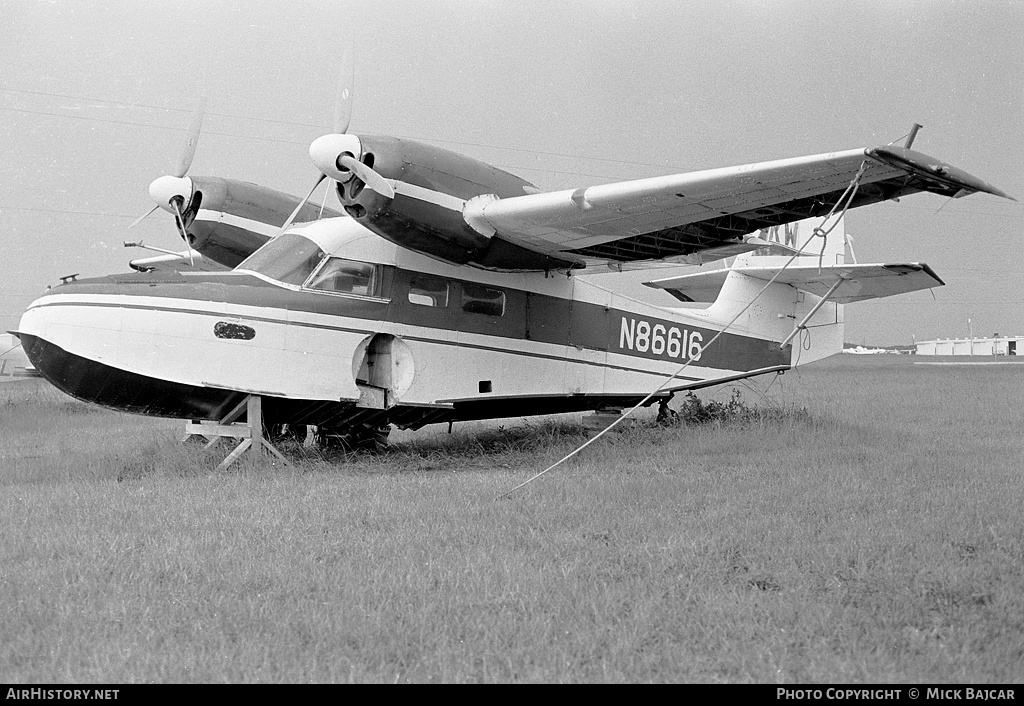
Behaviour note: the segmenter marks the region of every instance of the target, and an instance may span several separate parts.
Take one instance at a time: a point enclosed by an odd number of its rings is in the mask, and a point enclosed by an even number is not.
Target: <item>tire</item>
[[[391,429],[390,425],[384,425],[380,427],[350,427],[341,432],[334,428],[328,427],[318,427],[316,435],[317,444],[323,449],[336,449],[351,452],[365,451],[370,452],[376,452],[381,451],[387,447],[387,442]]]

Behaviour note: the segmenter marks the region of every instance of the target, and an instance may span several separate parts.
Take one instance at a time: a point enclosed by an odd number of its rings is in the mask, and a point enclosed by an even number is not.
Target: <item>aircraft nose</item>
[[[212,317],[196,311],[192,300],[153,296],[154,281],[150,277],[114,276],[61,285],[33,302],[23,314],[17,330],[27,355],[43,377],[60,390],[79,399],[126,412],[164,417],[217,419],[236,405],[243,393],[203,383],[202,377],[217,370],[194,347],[208,329],[214,352],[221,339],[214,337]],[[172,288],[174,293],[190,291]]]
[[[40,336],[19,331],[23,346],[30,360],[44,378],[61,391],[76,398],[104,406],[126,411],[146,413],[155,395],[145,381],[112,367],[76,354]]]
[[[79,398],[93,399],[83,380],[97,381],[95,368],[102,367],[102,361],[119,344],[120,308],[110,301],[86,293],[85,288],[74,284],[66,284],[46,292],[43,296],[31,303],[21,317],[17,332],[27,357],[44,378],[60,389]]]
[[[223,395],[202,398],[192,389],[148,377],[125,369],[122,352],[137,347],[125,342],[121,329],[122,315],[121,307],[114,296],[96,294],[88,289],[61,287],[34,302],[22,316],[18,333],[27,356],[43,377],[60,390],[79,399],[127,412],[186,418],[206,418],[231,401]]]
[[[18,330],[17,334],[22,343],[23,350],[34,368],[55,387],[71,394],[72,382],[75,376],[70,371],[70,364],[72,357],[60,348],[48,343],[44,338]]]
[[[46,339],[47,332],[51,327],[52,321],[46,321],[51,317],[42,315],[36,310],[46,303],[51,294],[47,293],[31,305],[22,316],[16,335],[20,338],[22,347],[32,366],[36,368],[42,376],[59,389],[65,390],[65,381],[68,377],[68,362],[64,351],[58,347],[50,346]]]

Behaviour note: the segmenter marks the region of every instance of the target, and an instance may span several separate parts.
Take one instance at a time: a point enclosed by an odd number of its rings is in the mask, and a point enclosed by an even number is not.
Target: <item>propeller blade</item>
[[[128,227],[129,230],[134,227],[140,223],[146,218],[159,208],[161,208],[159,204],[155,205],[143,215],[131,223]]]
[[[394,198],[395,194],[394,189],[388,181],[374,170],[352,156],[346,154],[338,158],[337,163],[351,171],[365,183],[370,189],[387,198]]]
[[[177,200],[172,200],[171,204],[174,210],[176,218],[176,223],[179,227],[181,235],[188,249],[190,265],[194,267],[193,251],[189,242],[182,214],[179,208]]]
[[[352,97],[354,82],[354,49],[350,41],[344,53],[338,79],[334,116],[334,131],[337,135],[346,133],[351,120],[352,110]]]
[[[327,177],[323,173],[321,175],[307,195],[302,200],[289,216],[275,237],[279,236],[285,232],[290,226],[298,214],[308,201],[317,188]]]
[[[331,186],[329,181],[325,194],[324,198],[321,204],[317,219],[318,220],[322,217],[326,204],[331,192]]]
[[[183,177],[188,171],[191,165],[197,146],[205,111],[207,100],[205,95],[200,98],[188,129],[186,141],[173,176],[178,177]]]

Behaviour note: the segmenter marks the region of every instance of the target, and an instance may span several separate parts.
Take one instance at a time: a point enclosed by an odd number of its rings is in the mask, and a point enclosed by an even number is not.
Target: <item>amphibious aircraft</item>
[[[186,176],[192,154],[149,189],[158,205],[171,213],[189,249],[132,264],[142,272],[66,282],[29,305],[17,331],[32,362],[54,385],[75,397],[134,413],[189,419],[220,420],[248,396],[260,396],[267,428],[300,430],[315,424],[321,438],[358,442],[377,437],[392,425],[410,429],[441,422],[620,408],[645,400],[662,402],[679,392],[788,369],[842,350],[844,304],[942,285],[936,273],[922,263],[856,264],[845,257],[842,217],[847,210],[923,192],[956,198],[980,192],[1007,197],[1002,191],[953,166],[911,149],[914,133],[903,143],[549,192],[495,166],[437,147],[395,137],[348,134],[348,110],[342,110],[334,132],[314,140],[308,152],[322,175],[304,199],[234,180]],[[650,282],[678,299],[673,307],[646,304],[577,275],[598,271],[718,261],[734,257],[731,265]],[[332,185],[345,213],[322,210],[308,200],[323,180]],[[208,272],[189,270],[196,253],[231,270]]]

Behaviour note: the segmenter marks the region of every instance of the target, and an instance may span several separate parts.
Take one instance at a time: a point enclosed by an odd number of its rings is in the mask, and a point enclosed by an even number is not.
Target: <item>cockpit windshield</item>
[[[285,233],[270,241],[238,265],[236,269],[250,270],[287,284],[302,285],[326,256],[323,250],[310,239],[293,233]]]

